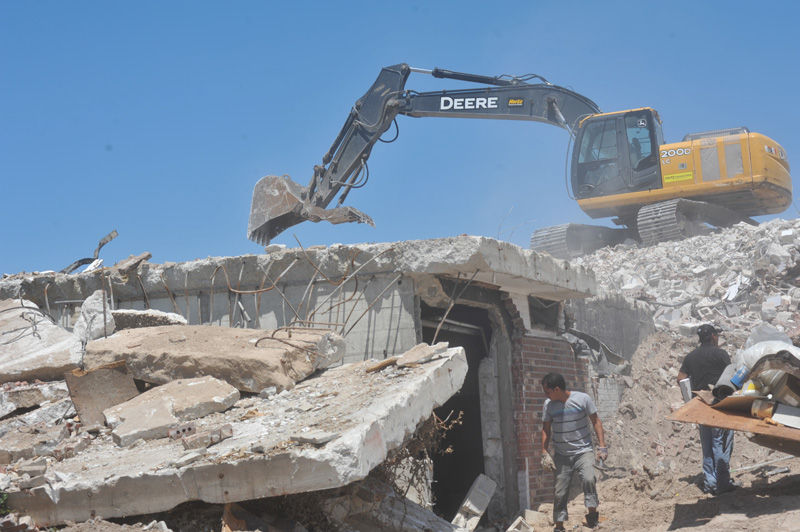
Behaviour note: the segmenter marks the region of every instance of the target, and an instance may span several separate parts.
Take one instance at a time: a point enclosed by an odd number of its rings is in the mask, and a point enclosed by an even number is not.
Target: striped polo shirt
[[[598,411],[589,395],[578,391],[571,391],[566,402],[546,400],[544,404],[544,422],[551,422],[551,438],[556,454],[569,456],[581,454],[592,450],[591,423],[589,416]]]

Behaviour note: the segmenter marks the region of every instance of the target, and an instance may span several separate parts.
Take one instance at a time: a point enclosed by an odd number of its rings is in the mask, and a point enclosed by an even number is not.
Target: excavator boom
[[[263,245],[286,229],[303,221],[328,221],[332,223],[357,222],[372,224],[371,217],[354,208],[341,206],[349,192],[364,185],[368,176],[367,161],[374,145],[390,127],[398,114],[416,117],[450,117],[537,121],[562,127],[572,132],[580,119],[601,112],[596,104],[587,98],[566,88],[551,84],[539,76],[510,77],[506,76],[490,77],[438,69],[428,70],[412,68],[404,63],[383,68],[370,89],[356,102],[331,147],[317,166],[307,187],[303,187],[286,176],[266,176],[257,183],[254,189],[248,229],[248,238]],[[411,72],[488,85],[481,88],[451,91],[417,92],[405,90],[405,84]],[[338,194],[337,207],[326,208]],[[532,78],[541,79],[541,83],[527,83]]]

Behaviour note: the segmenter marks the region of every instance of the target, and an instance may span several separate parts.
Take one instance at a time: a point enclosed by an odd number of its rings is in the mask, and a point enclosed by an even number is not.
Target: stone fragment
[[[793,244],[795,240],[795,231],[792,229],[785,229],[780,232],[779,237],[779,242],[782,244]]]
[[[551,522],[546,513],[538,511],[529,509],[525,509],[524,516],[526,522],[530,525],[534,527],[544,528],[551,526]]]
[[[89,427],[103,424],[105,420],[103,410],[136,397],[139,393],[132,377],[128,372],[124,360],[86,371],[77,369],[64,375],[72,401],[84,426]]]
[[[26,300],[0,300],[0,334],[3,344],[0,353],[0,383],[40,379],[45,380],[60,380],[63,373],[77,367],[80,362],[81,344],[72,334],[51,322],[35,304]]]
[[[204,447],[200,449],[194,450],[186,453],[174,462],[174,465],[179,468],[184,467],[199,460],[207,455],[207,451]]]
[[[53,449],[52,454],[58,461],[75,456],[78,453],[86,449],[91,441],[91,437],[84,435],[85,436],[73,437],[65,440],[58,443],[56,447]]]
[[[223,381],[209,376],[193,379],[181,379],[149,390],[128,401],[103,411],[108,426],[113,427],[112,436],[117,444],[124,447],[140,439],[167,438],[169,428],[179,423],[217,412],[225,411],[239,399],[239,391]]]
[[[396,362],[397,366],[402,367],[414,364],[425,363],[446,352],[449,344],[446,342],[440,342],[432,346],[425,343],[418,344],[400,356]]]
[[[45,476],[41,475],[33,477],[26,476],[18,482],[19,489],[32,489],[47,484],[48,482]]]
[[[497,485],[495,481],[483,474],[479,474],[473,483],[459,509],[455,516],[452,520],[452,524],[470,531],[475,530],[493,495]]]
[[[679,327],[679,331],[681,335],[688,337],[692,337],[695,335],[698,328],[703,323],[699,322],[688,322],[686,323],[681,323]]]
[[[20,475],[28,474],[31,477],[42,475],[44,474],[47,468],[47,463],[45,459],[41,458],[40,459],[34,460],[28,463],[21,465],[16,468],[17,473]]]
[[[153,309],[144,310],[118,309],[112,312],[117,330],[146,327],[162,326],[167,325],[185,325],[189,322],[180,314],[165,312]]]
[[[242,391],[257,393],[270,386],[275,386],[280,390],[291,388],[296,382],[305,378],[315,371],[340,361],[344,355],[345,345],[343,338],[331,332],[315,329],[300,329],[271,331],[210,326],[189,325],[185,326],[162,326],[123,330],[108,338],[94,341],[86,346],[86,365],[97,366],[124,359],[134,378],[161,385],[172,380],[209,375],[224,380]]]
[[[77,320],[73,329],[73,333],[78,340],[84,345],[90,341],[99,338],[112,335],[115,329],[114,320],[111,307],[104,295],[103,291],[97,290],[83,302],[78,320]]]
[[[323,445],[339,436],[340,433],[317,430],[316,431],[312,431],[296,433],[291,436],[291,439],[299,443],[306,443],[318,446]]]
[[[232,425],[226,424],[219,428],[195,434],[182,438],[184,449],[191,449],[206,448],[228,438],[232,437],[233,433]]]
[[[152,254],[149,252],[145,252],[138,255],[131,255],[127,258],[120,261],[113,266],[113,268],[119,276],[126,277],[140,266],[144,262],[152,258]]]

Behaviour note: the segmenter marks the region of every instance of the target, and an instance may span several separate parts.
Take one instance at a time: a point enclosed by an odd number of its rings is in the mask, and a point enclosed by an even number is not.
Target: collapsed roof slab
[[[463,235],[454,237],[384,243],[316,246],[307,249],[270,247],[270,253],[232,257],[211,257],[188,262],[159,264],[143,263],[139,274],[113,278],[113,298],[121,300],[137,299],[149,294],[163,293],[165,285],[175,292],[168,295],[176,306],[180,305],[181,295],[215,287],[220,292],[227,284],[242,287],[263,287],[268,272],[271,279],[308,282],[316,269],[319,276],[349,274],[357,267],[363,276],[391,272],[407,274],[460,275],[477,273],[476,280],[495,286],[504,291],[556,300],[597,295],[595,277],[590,271],[542,253],[524,249],[513,244],[485,237]],[[78,274],[47,273],[38,275],[27,274],[0,281],[0,297],[13,298],[23,296],[44,306],[49,288],[51,303],[55,298],[69,300],[84,299],[102,287],[101,275],[96,272]],[[294,261],[301,265],[287,269]]]
[[[28,491],[9,489],[8,505],[12,510],[31,515],[39,526],[50,526],[97,517],[110,518],[166,511],[185,501],[200,500],[211,503],[225,503],[340,487],[363,478],[393,450],[401,446],[423,420],[461,388],[468,368],[463,348],[451,348],[441,358],[415,367],[391,367],[368,373],[369,361],[332,368],[268,399],[253,397],[240,400],[232,409],[195,420],[199,430],[212,430],[231,423],[234,436],[208,448],[207,454],[186,452],[180,441],[165,439],[146,441],[125,449],[118,448],[107,434],[97,438],[78,455],[50,465],[45,475],[49,483]],[[313,440],[303,435],[328,434],[317,444],[299,442]]]

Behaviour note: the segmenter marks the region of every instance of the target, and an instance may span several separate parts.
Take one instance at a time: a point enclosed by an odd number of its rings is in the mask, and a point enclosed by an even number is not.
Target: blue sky
[[[680,140],[685,133],[743,125],[773,138],[786,149],[790,163],[800,158],[797,100],[800,72],[797,2],[476,2],[186,2],[0,1],[0,273],[59,269],[92,253],[101,237],[115,228],[120,235],[99,253],[107,264],[150,250],[154,263],[260,252],[262,247],[245,239],[252,189],[261,175],[288,175],[305,185],[334,139],[355,100],[367,90],[383,66],[399,63],[488,75],[536,73],[593,99],[605,112],[650,105],[660,111],[667,142]],[[289,246],[343,243],[388,241],[470,234],[498,237],[525,247],[534,228],[566,222],[593,223],[567,195],[563,178],[568,132],[542,123],[398,117],[399,140],[376,146],[371,155],[369,185],[351,193],[346,202],[372,215],[378,227],[303,223],[274,239]],[[413,73],[405,87],[416,90],[467,87]],[[780,216],[798,217],[795,205]]]

